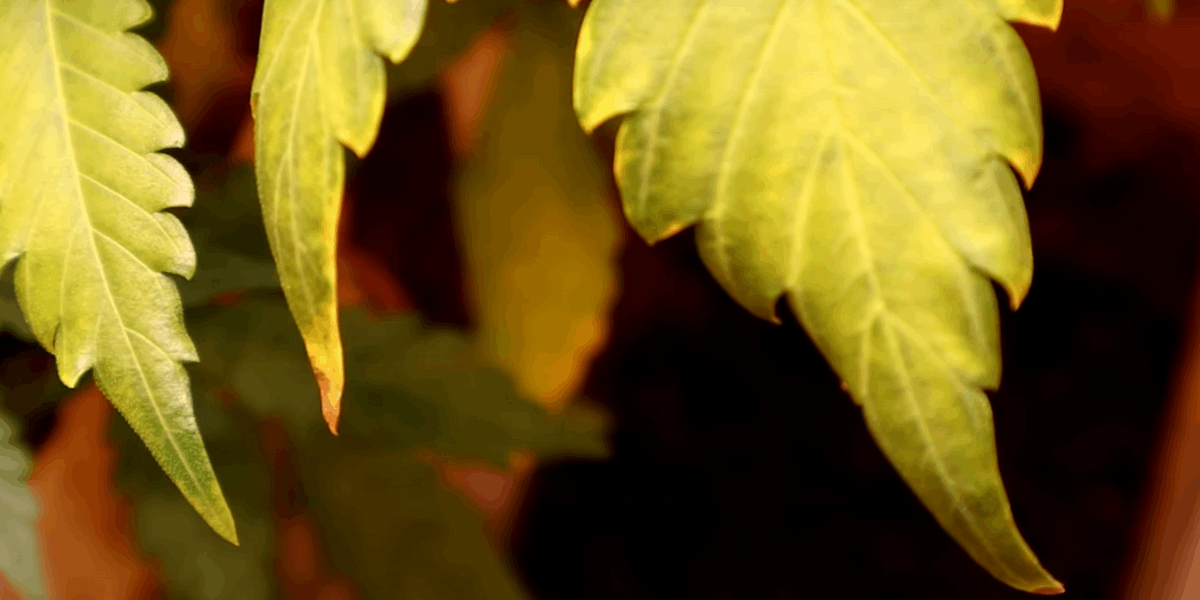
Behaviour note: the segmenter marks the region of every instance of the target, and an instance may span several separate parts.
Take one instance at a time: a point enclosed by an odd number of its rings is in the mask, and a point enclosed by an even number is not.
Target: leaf
[[[179,284],[184,306],[194,306],[206,303],[215,297],[232,291],[274,289],[280,286],[263,228],[261,211],[258,204],[253,171],[250,167],[238,167],[228,173],[202,174],[198,182],[199,201],[182,219],[188,230],[193,232],[199,269],[193,279]]]
[[[497,20],[520,6],[520,0],[463,0],[454,2],[433,2],[429,4],[424,24],[419,39],[409,55],[401,63],[388,66],[388,91],[390,98],[394,101],[407,95],[427,88],[477,39],[480,33]]]
[[[255,120],[256,169],[264,219],[283,290],[300,330],[320,389],[323,415],[331,431],[336,432],[345,377],[337,314],[336,240],[345,173],[342,143],[361,157],[372,147],[381,120],[386,90],[382,54],[395,63],[403,59],[415,44],[424,18],[427,0],[266,0],[259,58],[252,89],[252,108]]]
[[[45,594],[44,577],[40,564],[38,542],[33,523],[38,511],[36,499],[26,485],[32,460],[28,451],[19,444],[16,421],[7,411],[0,410],[0,571],[7,580],[15,585],[28,599],[43,598]]]
[[[615,259],[621,240],[620,218],[608,201],[609,176],[591,141],[580,131],[570,108],[571,32],[577,31],[581,13],[558,4],[521,6],[515,29],[513,48],[500,70],[501,81],[484,126],[485,146],[465,167],[456,193],[457,218],[467,263],[467,279],[480,347],[486,359],[511,371],[523,393],[555,407],[577,391],[590,360],[603,344],[616,285]]]
[[[222,540],[172,491],[170,483],[153,469],[150,457],[136,441],[132,431],[122,422],[114,419],[111,436],[118,449],[117,485],[131,503],[135,538],[141,551],[152,557],[159,568],[159,578],[168,598],[267,600],[279,597],[275,565],[276,551],[271,509],[271,469],[258,436],[257,423],[241,411],[220,406],[197,385],[197,418],[203,425],[215,467],[225,485],[225,493],[240,526],[240,544],[235,547]]]
[[[331,455],[323,453],[300,463],[309,498],[331,548],[330,557],[335,566],[354,577],[365,598],[436,598],[440,600],[516,600],[528,597],[516,579],[511,567],[491,548],[484,534],[484,519],[438,481],[435,470],[404,455],[345,451]]]
[[[0,331],[7,331],[23,341],[30,342],[37,341],[25,320],[16,298],[16,292],[11,277],[11,270],[6,270],[3,276],[0,276]]]
[[[887,0],[768,1],[716,0],[594,0],[579,35],[574,106],[588,131],[615,116],[627,114],[618,133],[615,166],[627,215],[637,231],[652,243],[695,223],[700,256],[723,287],[749,311],[774,321],[776,301],[782,294],[864,412],[869,430],[901,475],[946,530],[990,573],[1017,589],[1058,594],[1063,588],[1042,568],[1016,528],[998,470],[990,409],[982,388],[996,388],[1000,375],[998,313],[989,277],[1001,282],[1015,307],[1028,289],[1033,266],[1021,190],[1005,159],[1029,184],[1040,166],[1042,135],[1036,81],[1027,51],[1006,20],[1054,27],[1061,13],[1061,0],[946,0],[914,2]]]
[[[605,419],[587,406],[572,404],[560,415],[549,415],[545,409],[518,395],[507,376],[478,364],[478,352],[469,340],[450,330],[426,329],[415,316],[377,320],[356,309],[342,312],[346,332],[348,372],[347,389],[354,392],[356,402],[346,408],[339,446],[386,448],[390,451],[429,449],[454,458],[483,459],[503,468],[511,451],[525,448],[544,456],[603,456],[608,452],[603,438]],[[314,405],[297,402],[318,393],[304,373],[307,368],[283,303],[264,297],[245,299],[234,307],[198,313],[194,326],[197,342],[206,360],[197,367],[206,382],[224,382],[258,419],[280,418],[293,438],[302,444],[315,444],[321,425]]]
[[[235,542],[234,525],[194,421],[186,373],[179,362],[197,360],[195,351],[183,325],[179,294],[163,271],[189,277],[195,268],[195,255],[184,228],[164,209],[192,204],[192,181],[178,162],[154,151],[183,144],[183,131],[165,103],[152,94],[135,90],[167,78],[166,64],[144,39],[124,31],[151,18],[151,8],[142,0],[3,0],[0,4],[0,99],[0,197],[0,250],[4,264],[18,260],[14,276],[19,303],[37,340],[56,355],[60,378],[71,387],[92,367],[99,387],[131,424],[191,504],[219,534]]]
[[[274,294],[248,294],[234,306],[190,309],[189,322],[204,360],[194,367],[198,418],[205,427],[214,459],[243,530],[243,546],[234,549],[198,528],[196,516],[166,494],[162,478],[145,468],[147,459],[125,427],[115,426],[114,435],[120,445],[119,482],[133,502],[140,545],[160,562],[165,586],[174,598],[271,598],[279,593],[271,578],[276,553],[270,528],[271,474],[254,425],[280,418],[292,444],[287,450],[303,485],[301,496],[309,514],[318,519],[333,566],[355,578],[362,598],[516,599],[525,597],[511,569],[487,542],[483,518],[438,481],[435,470],[417,459],[419,450],[433,449],[445,456],[484,459],[503,466],[514,449],[532,449],[544,455],[605,455],[604,422],[596,412],[574,405],[557,417],[515,395],[511,383],[500,374],[477,366],[475,348],[457,332],[427,328],[417,317],[378,319],[358,310],[342,311],[347,341],[347,388],[359,401],[348,404],[338,439],[327,436],[316,402],[296,403],[317,393],[284,300]]]

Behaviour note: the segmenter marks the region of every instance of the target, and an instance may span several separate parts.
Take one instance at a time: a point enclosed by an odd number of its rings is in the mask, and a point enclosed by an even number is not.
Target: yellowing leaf
[[[124,31],[150,19],[152,12],[144,0],[0,0],[0,132],[0,262],[17,261],[14,277],[18,301],[37,340],[56,355],[60,379],[72,386],[93,366],[96,383],[138,433],[167,473],[210,526],[226,538],[236,542],[234,525],[195,424],[187,376],[180,362],[196,360],[196,353],[183,325],[179,294],[162,270],[190,278],[196,257],[182,224],[164,209],[192,204],[192,181],[178,162],[155,151],[183,144],[183,130],[165,103],[155,95],[135,90],[167,78],[166,63],[143,38]]]
[[[383,54],[396,63],[404,58],[415,43],[425,15],[426,0],[266,0],[260,54],[252,90],[252,104],[255,120],[256,170],[264,220],[282,286],[290,308],[299,327],[320,388],[323,415],[331,431],[336,432],[344,381],[343,355],[337,317],[336,240],[345,173],[342,143],[361,157],[368,152],[378,131],[386,93]]]
[[[606,338],[607,320],[616,285],[615,257],[620,241],[619,216],[608,202],[609,177],[590,141],[579,129],[570,110],[570,70],[572,55],[569,39],[546,39],[555,32],[576,31],[578,14],[555,4],[522,6],[511,53],[501,69],[501,83],[484,126],[485,146],[467,166],[457,196],[459,226],[468,262],[468,285],[475,310],[480,345],[487,359],[513,372],[521,391],[552,406],[561,404],[577,391],[589,361]]]
[[[762,318],[775,319],[776,300],[785,293],[793,310],[862,408],[869,430],[898,471],[946,530],[990,573],[1014,587],[1045,594],[1063,589],[1041,566],[1017,530],[998,471],[990,409],[982,389],[999,385],[998,310],[989,277],[1002,283],[1015,307],[1028,289],[1032,267],[1028,227],[1019,186],[1006,160],[1030,183],[1041,165],[1041,109],[1032,65],[1021,40],[1005,20],[1054,26],[1061,12],[1061,0],[761,0],[594,0],[585,19],[577,53],[575,107],[587,130],[624,113],[614,161],[627,215],[642,236],[653,242],[696,223],[699,253],[718,281],[743,305]]]

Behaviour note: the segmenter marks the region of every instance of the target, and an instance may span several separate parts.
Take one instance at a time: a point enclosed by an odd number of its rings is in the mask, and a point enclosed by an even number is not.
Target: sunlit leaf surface
[[[1032,270],[1029,233],[1019,185],[1009,165],[1029,184],[1041,164],[1042,129],[1036,81],[1025,46],[1006,20],[1054,27],[1061,13],[1061,0],[760,0],[594,0],[580,35],[575,76],[575,107],[587,130],[623,114],[614,163],[627,215],[642,237],[654,242],[695,224],[700,255],[720,284],[749,311],[771,320],[782,294],[862,409],[870,432],[904,479],[948,532],[990,573],[1016,588],[1043,593],[1058,593],[1063,588],[1044,571],[1016,528],[998,470],[990,409],[984,390],[1000,384],[998,312],[990,278],[1001,283],[1015,307],[1029,288]]]
[[[195,266],[195,254],[183,226],[164,209],[192,204],[192,181],[177,161],[156,151],[182,145],[184,132],[166,104],[158,96],[137,90],[168,77],[165,62],[143,38],[125,31],[153,16],[145,0],[0,0],[0,132],[0,261],[15,262],[15,292],[30,329],[39,342],[55,354],[60,378],[72,387],[93,366],[96,383],[138,433],[170,477],[210,525],[227,539],[236,540],[234,525],[194,422],[188,379],[180,362],[197,360],[195,350],[183,326],[179,292],[163,271],[190,278]]]

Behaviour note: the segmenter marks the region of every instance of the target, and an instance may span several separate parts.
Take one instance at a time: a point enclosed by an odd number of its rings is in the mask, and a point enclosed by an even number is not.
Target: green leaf
[[[27,450],[18,442],[17,421],[6,411],[0,410],[0,573],[30,600],[44,597],[45,591],[40,563],[37,537],[32,524],[38,512],[36,499],[27,487],[27,480],[32,460]]]
[[[197,418],[204,427],[215,470],[219,473],[233,513],[239,524],[240,544],[234,547],[215,534],[173,490],[171,484],[153,467],[152,458],[137,441],[133,431],[123,422],[114,419],[111,436],[118,449],[117,482],[120,490],[131,502],[135,538],[141,550],[155,560],[165,597],[213,600],[269,600],[279,597],[275,565],[276,552],[270,486],[273,473],[258,436],[258,424],[242,411],[220,406],[197,385]]]
[[[136,90],[167,78],[166,63],[144,39],[125,31],[150,19],[152,10],[143,0],[1,0],[0,11],[0,131],[0,223],[0,259],[4,264],[17,260],[14,276],[19,303],[37,340],[56,355],[60,378],[72,387],[92,367],[99,387],[131,424],[181,491],[212,527],[230,540],[236,540],[234,525],[194,421],[186,373],[180,362],[196,360],[196,352],[183,326],[179,292],[162,270],[189,278],[195,268],[195,255],[183,226],[164,209],[192,204],[192,181],[178,162],[155,151],[183,144],[183,130],[165,103],[155,95]]]
[[[520,4],[520,0],[464,0],[455,2],[436,1],[429,4],[424,25],[419,38],[408,57],[398,64],[390,65],[388,69],[388,91],[392,101],[434,84],[439,73],[452,64],[486,27],[513,10]]]
[[[233,291],[275,289],[280,287],[263,228],[262,215],[258,202],[253,170],[249,167],[239,167],[228,173],[217,172],[198,176],[197,189],[198,203],[181,218],[188,230],[193,232],[199,269],[192,279],[179,285],[184,306],[203,305],[218,295]]]
[[[132,499],[140,546],[161,565],[164,585],[173,598],[271,598],[278,594],[273,577],[273,539],[270,516],[272,471],[257,437],[262,423],[280,419],[291,443],[287,451],[303,485],[300,496],[321,528],[324,552],[338,570],[353,577],[363,598],[524,599],[510,567],[488,543],[482,517],[442,484],[431,467],[416,459],[419,450],[432,449],[447,457],[484,460],[505,467],[511,450],[532,449],[542,457],[561,455],[604,456],[604,420],[598,413],[575,404],[563,415],[550,416],[542,407],[518,397],[505,376],[478,366],[473,344],[455,331],[425,327],[417,317],[378,319],[358,310],[341,313],[347,340],[347,389],[357,400],[347,406],[338,439],[327,436],[317,402],[298,402],[318,395],[286,304],[277,294],[248,295],[234,306],[189,309],[188,318],[204,361],[194,366],[198,419],[207,433],[212,456],[242,530],[242,547],[233,548],[202,529],[196,516],[173,497],[159,474],[146,469],[149,459],[123,424],[114,424],[114,436],[121,450],[118,475],[122,490]]]
[[[998,312],[989,277],[1002,283],[1015,307],[1028,289],[1032,271],[1030,240],[1020,189],[1006,159],[1029,184],[1040,167],[1042,132],[1036,81],[1027,51],[1007,20],[1055,27],[1062,0],[822,0],[658,0],[595,0],[588,10],[578,45],[575,91],[576,112],[588,131],[617,115],[626,115],[618,134],[615,167],[627,215],[639,233],[652,243],[695,223],[700,255],[721,285],[748,310],[774,320],[777,299],[786,293],[791,307],[857,402],[876,441],[926,507],[975,560],[997,578],[1021,590],[1060,593],[1063,587],[1042,568],[1016,528],[998,470],[990,408],[982,389],[996,388],[1000,375]]]
[[[382,116],[386,91],[382,54],[395,63],[403,59],[416,43],[425,14],[427,0],[266,0],[259,58],[252,89],[252,107],[255,119],[256,167],[264,221],[284,292],[301,333],[320,389],[323,415],[331,431],[336,432],[344,381],[343,357],[337,315],[336,243],[345,172],[342,144],[363,157],[374,143]]]
[[[359,309],[342,312],[347,342],[347,388],[357,400],[346,408],[338,446],[383,447],[391,451],[430,449],[458,459],[482,459],[504,468],[511,450],[531,450],[542,456],[606,456],[605,418],[587,405],[573,402],[559,415],[550,415],[544,408],[518,395],[509,376],[481,365],[474,342],[451,330],[425,328],[416,316],[382,319],[371,317]],[[279,418],[297,443],[310,444],[323,438],[315,403],[300,402],[318,394],[310,379],[304,376],[307,367],[287,311],[280,301],[265,298],[249,298],[230,308],[197,312],[193,327],[204,361],[196,368],[204,382],[225,384],[259,419]]]
[[[33,343],[37,341],[25,319],[16,298],[16,293],[11,276],[11,270],[6,270],[0,277],[0,331],[6,331],[24,341]]]
[[[355,577],[364,598],[435,598],[441,600],[515,600],[527,598],[510,567],[491,547],[484,533],[484,519],[440,483],[434,469],[403,454],[343,450],[332,454],[325,453],[298,462],[311,505],[331,549],[329,557],[336,568]]]

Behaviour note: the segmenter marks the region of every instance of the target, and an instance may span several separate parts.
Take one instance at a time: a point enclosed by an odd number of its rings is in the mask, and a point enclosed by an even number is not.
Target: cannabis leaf
[[[403,59],[416,42],[424,17],[427,0],[266,0],[264,12],[260,55],[252,90],[252,107],[256,123],[256,169],[264,219],[282,286],[302,336],[321,391],[322,412],[330,430],[336,433],[344,380],[343,358],[337,316],[336,277],[336,241],[345,172],[342,143],[362,157],[370,150],[378,131],[386,94],[383,55],[395,63]]]
[[[614,163],[627,215],[638,232],[652,243],[695,223],[700,256],[732,297],[762,318],[775,319],[776,300],[785,292],[792,308],[863,410],[869,430],[902,476],[947,531],[990,573],[1016,588],[1043,593],[1060,593],[1063,587],[1044,571],[1016,528],[998,470],[990,409],[982,388],[995,388],[1000,376],[997,305],[988,277],[1001,282],[1015,307],[1029,288],[1032,266],[1028,228],[1019,186],[1006,161],[1030,184],[1040,165],[1042,136],[1036,82],[1026,49],[1006,20],[1054,27],[1061,13],[1061,0],[761,0],[594,0],[587,13],[578,45],[574,106],[586,130],[623,114]]]
[[[155,151],[183,144],[183,130],[165,103],[155,95],[135,90],[167,78],[166,63],[144,39],[124,31],[148,20],[153,13],[144,0],[2,0],[0,8],[0,130],[6,133],[0,140],[0,263],[18,262],[14,276],[18,301],[37,340],[56,355],[60,379],[72,387],[93,365],[96,382],[143,439],[159,463],[208,523],[225,538],[236,541],[234,525],[194,422],[187,376],[180,362],[196,360],[196,353],[183,325],[179,294],[163,271],[189,277],[195,268],[195,255],[183,226],[164,209],[192,204],[192,181],[178,162]]]
[[[36,534],[33,528],[33,522],[38,510],[35,498],[26,485],[32,460],[28,452],[19,444],[15,423],[20,423],[6,411],[0,411],[0,573],[29,598],[44,598],[43,574],[41,570]]]

